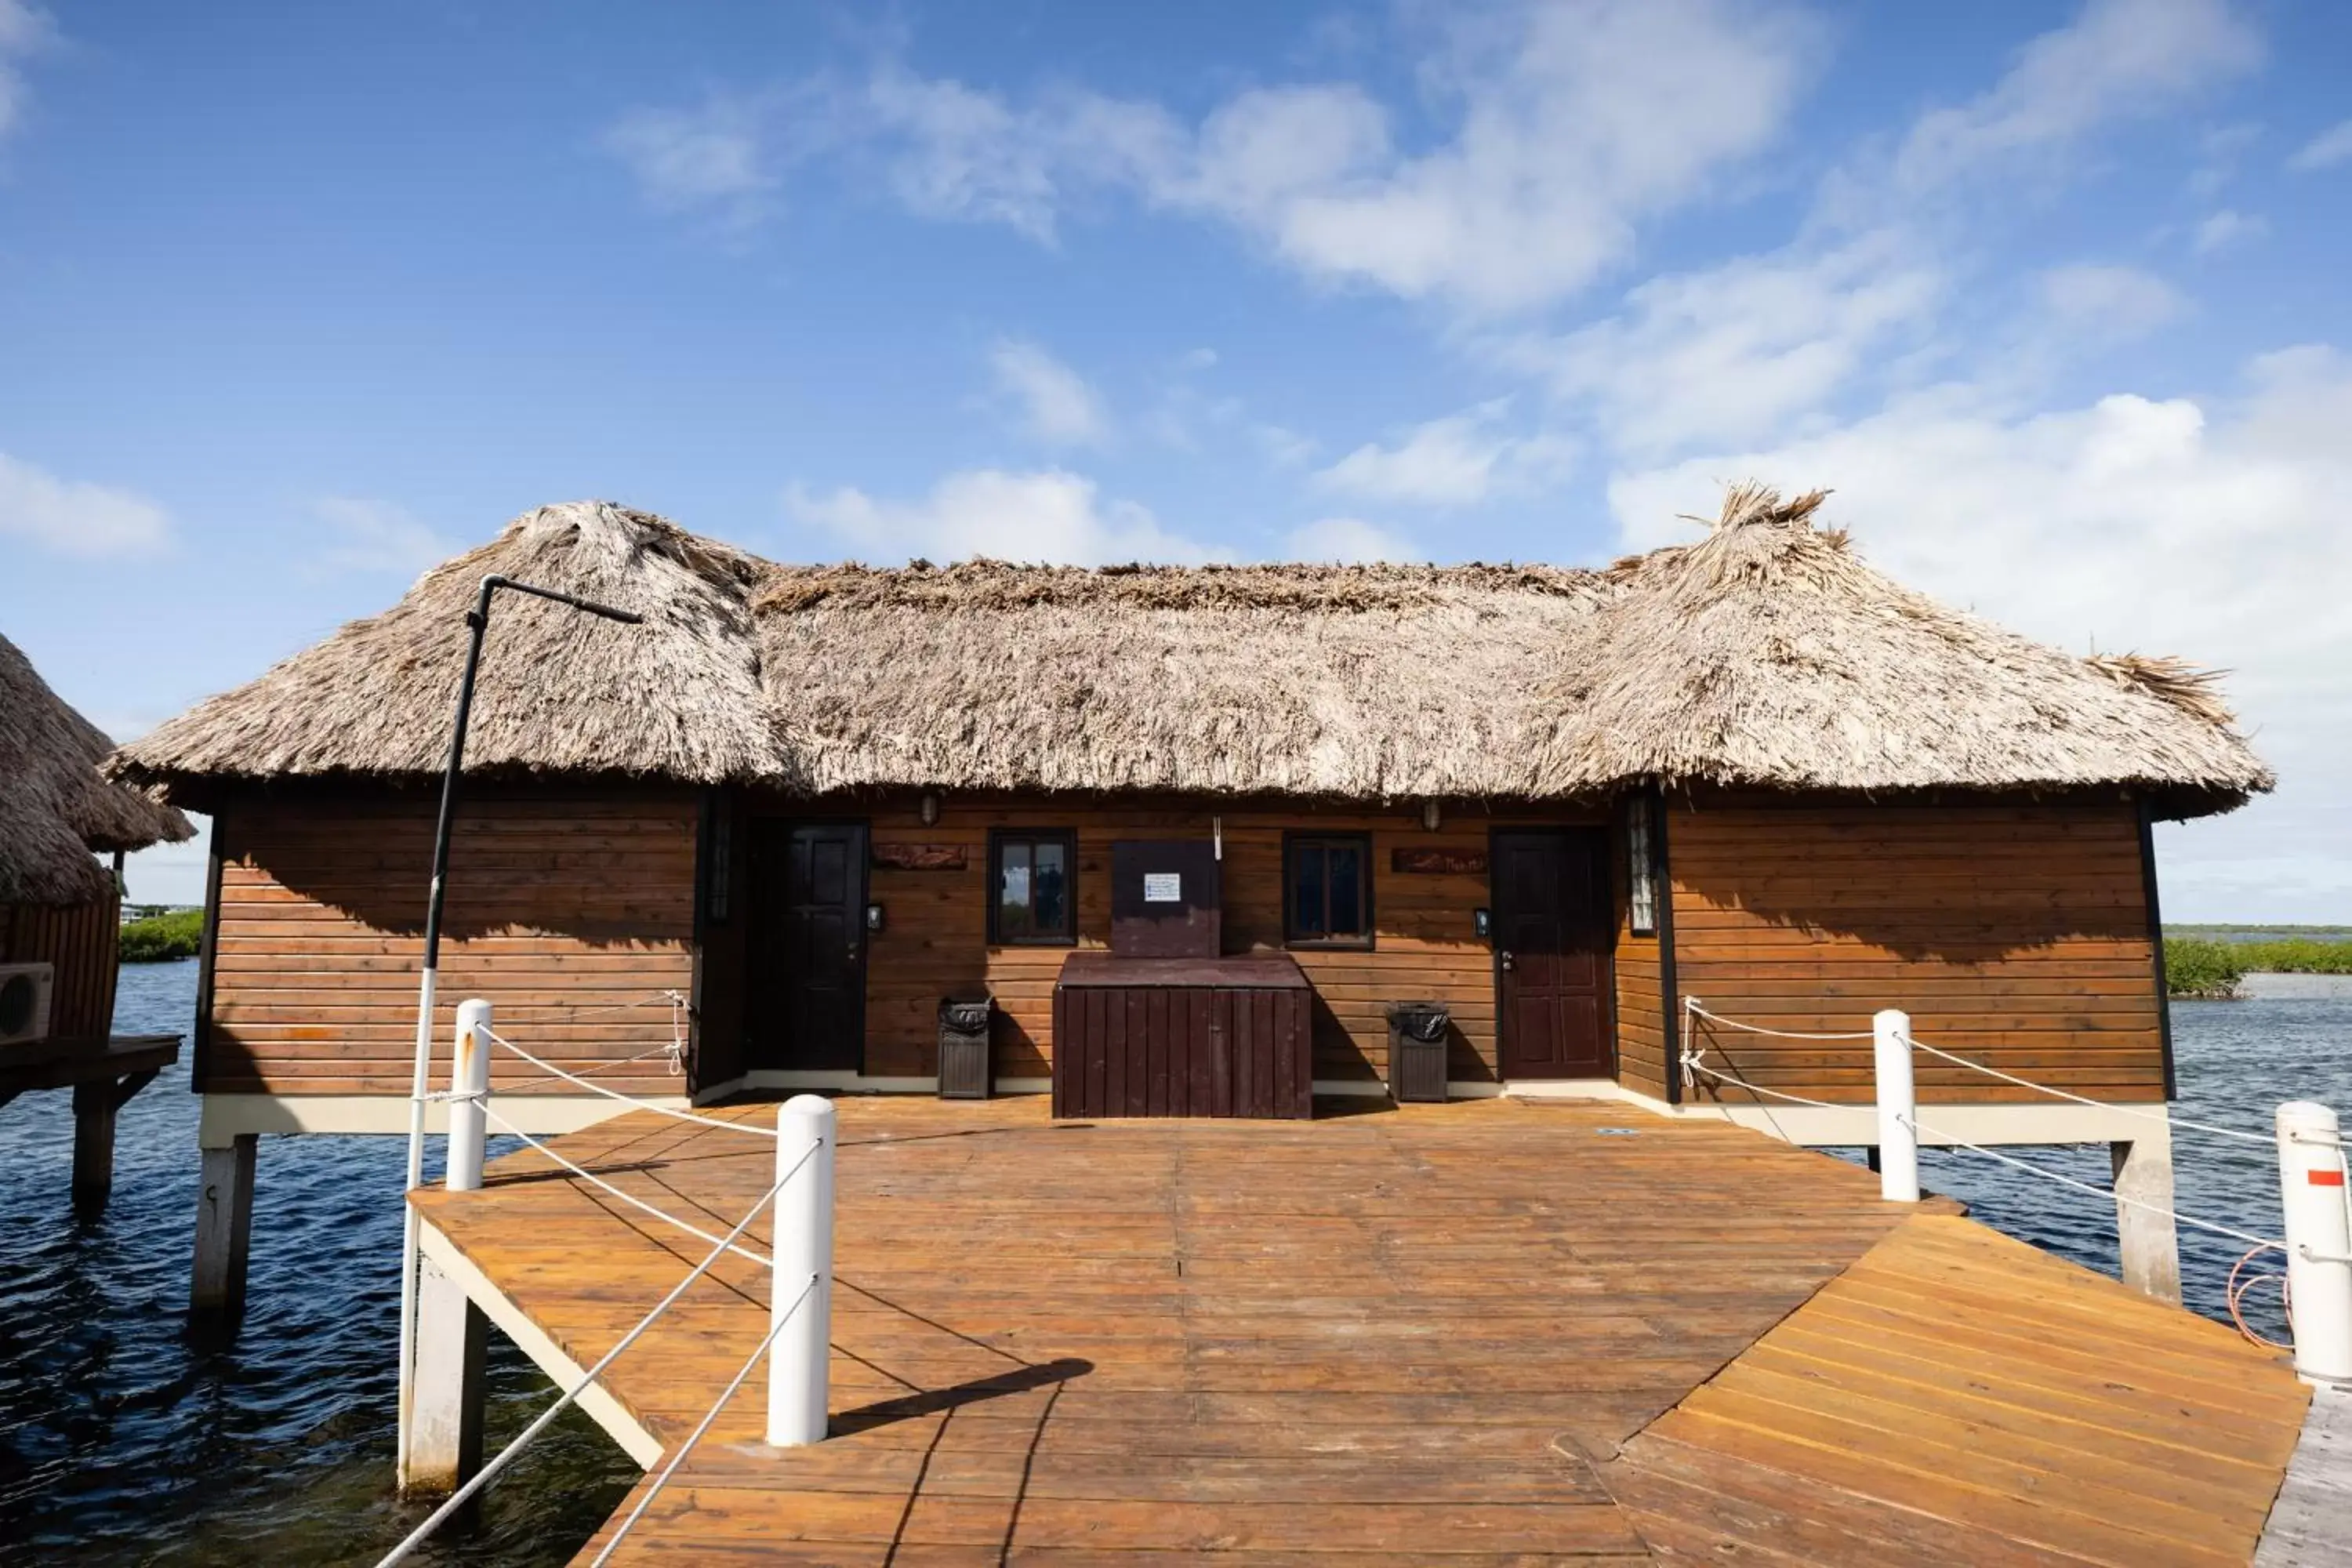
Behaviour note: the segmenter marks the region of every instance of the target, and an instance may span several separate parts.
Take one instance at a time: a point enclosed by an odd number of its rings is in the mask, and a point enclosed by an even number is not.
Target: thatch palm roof
[[[2075,658],[1946,606],[1880,575],[1854,555],[1845,532],[1812,526],[1823,491],[1784,501],[1768,489],[1735,487],[1707,537],[1620,563],[1621,593],[1546,688],[1568,720],[1545,749],[1546,773],[1595,781],[1640,776],[1790,789],[2063,788],[2116,784],[2235,803],[2274,781],[2234,731],[2210,676],[2168,659]]]
[[[179,812],[132,788],[107,781],[98,770],[113,743],[53,691],[14,643],[0,636],[0,903],[68,904],[105,897],[110,887],[110,875],[92,858],[92,851],[129,850],[190,837],[194,828]]]
[[[1549,797],[1601,794],[1638,781],[1853,791],[2144,789],[2181,815],[2224,808],[2273,784],[2203,676],[2165,660],[2075,658],[1937,605],[1875,574],[1812,519],[1820,500],[1740,489],[1708,538],[1592,571],[1540,567],[1020,567],[988,562],[897,569],[775,566],[603,502],[547,508],[517,521],[494,543],[435,570],[393,610],[351,627],[118,753],[120,776],[187,789],[222,779],[432,773],[441,759],[461,648],[460,621],[478,576],[495,571],[647,612],[646,627],[614,626],[539,601],[503,600],[493,622],[467,759],[478,770],[765,783],[804,794],[898,785],[973,790],[1175,790],[1349,797]]]
[[[483,576],[497,573],[641,614],[643,626],[624,626],[523,594],[498,596],[486,637],[467,746],[469,773],[625,773],[703,783],[771,775],[782,769],[764,703],[748,602],[768,563],[647,514],[598,501],[543,507],[515,520],[490,543],[432,568],[387,612],[349,624],[247,683],[170,721],[120,755],[122,776],[155,780],[433,774],[442,770],[465,652],[463,627]]]

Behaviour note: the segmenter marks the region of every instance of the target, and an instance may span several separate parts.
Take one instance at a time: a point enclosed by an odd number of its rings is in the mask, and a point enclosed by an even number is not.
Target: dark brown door
[[[749,1065],[755,1068],[862,1071],[866,833],[864,824],[814,824],[763,820],[753,824],[751,876],[754,908],[750,969],[751,1034]]]
[[[1494,835],[1492,858],[1500,1066],[1506,1079],[1604,1077],[1613,1073],[1612,1012],[1613,923],[1605,829],[1501,830]]]

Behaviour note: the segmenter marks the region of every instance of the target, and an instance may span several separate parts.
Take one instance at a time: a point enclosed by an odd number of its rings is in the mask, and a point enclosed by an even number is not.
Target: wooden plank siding
[[[0,905],[0,963],[48,963],[53,968],[49,1027],[51,1039],[79,1043],[102,1043],[110,1037],[119,969],[120,896],[110,895],[103,899],[69,906]]]
[[[2162,1003],[2137,810],[2130,803],[1939,805],[1784,803],[1704,796],[1672,798],[1668,813],[1678,990],[1724,1016],[1801,1033],[1867,1032],[1876,1009],[1905,1008],[1917,1037],[2021,1076],[2107,1100],[2163,1099]],[[1714,1063],[1749,1080],[1835,1102],[1872,1100],[1871,1042],[1790,1040],[1747,1035],[1701,1022],[1693,1034]],[[1916,1068],[1922,1100],[2038,1100],[2041,1097],[1922,1055]]]
[[[427,794],[377,793],[274,799],[227,805],[215,817],[219,862],[209,1010],[198,1053],[199,1085],[206,1093],[407,1094],[436,803]],[[658,993],[693,987],[698,797],[685,791],[521,792],[486,789],[462,800],[454,830],[436,1026],[436,1051],[445,1061],[457,1002],[478,995],[492,1001],[501,1034],[571,1070],[618,1061],[668,1043],[674,1023]],[[677,1093],[683,1088],[657,1057],[639,1067],[599,1072],[599,1080],[632,1093]],[[503,1051],[493,1056],[493,1081],[506,1093],[547,1080]]]
[[[1228,954],[1283,949],[1282,836],[1285,828],[1366,833],[1371,837],[1375,942],[1370,950],[1298,949],[1292,952],[1315,989],[1314,1076],[1318,1081],[1385,1082],[1387,1069],[1386,1005],[1404,1000],[1437,999],[1454,1011],[1448,1076],[1456,1082],[1496,1082],[1492,946],[1474,934],[1473,911],[1490,903],[1485,872],[1399,873],[1391,868],[1395,849],[1442,849],[1485,856],[1490,828],[1505,823],[1586,824],[1608,820],[1601,808],[1449,811],[1434,833],[1422,826],[1418,805],[1320,809],[1302,803],[1215,805],[1186,802],[949,802],[938,823],[923,826],[912,798],[877,803],[866,813],[877,862],[899,846],[960,850],[961,868],[908,869],[876,863],[868,895],[887,910],[886,928],[872,939],[867,963],[866,1074],[929,1077],[936,1071],[936,1006],[941,995],[983,984],[997,1001],[996,1073],[1004,1078],[1044,1079],[1051,1074],[1053,983],[1070,948],[991,946],[986,940],[988,837],[993,828],[1068,827],[1077,834],[1077,935],[1080,948],[1106,948],[1110,926],[1110,846],[1117,838],[1210,837],[1213,815],[1223,816],[1223,948]],[[1654,942],[1645,962],[1637,951],[1620,1016],[1657,1017]],[[1658,1060],[1654,1027],[1646,1049]]]

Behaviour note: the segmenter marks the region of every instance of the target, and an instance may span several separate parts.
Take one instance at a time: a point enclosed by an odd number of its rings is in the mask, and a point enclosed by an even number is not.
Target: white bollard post
[[[455,1098],[449,1102],[446,1184],[449,1191],[477,1191],[481,1187],[487,1123],[485,1100],[478,1098]],[[488,1090],[490,1042],[486,1034],[491,1026],[492,1005],[488,1000],[469,999],[458,1005],[450,1088],[457,1096],[486,1096]]]
[[[2352,1383],[2352,1211],[2347,1211],[2345,1165],[2337,1114],[2324,1105],[2298,1100],[2279,1105],[2275,1118],[2295,1369],[2306,1381]]]
[[[778,1447],[819,1443],[827,1436],[836,1114],[832,1102],[816,1095],[799,1095],[779,1107],[776,1173],[780,1180],[807,1155],[806,1163],[784,1184],[775,1201],[772,1310],[767,1441]]]
[[[1874,1077],[1883,1200],[1916,1204],[1919,1199],[1916,1100],[1908,1015],[1899,1009],[1880,1010],[1874,1017]]]

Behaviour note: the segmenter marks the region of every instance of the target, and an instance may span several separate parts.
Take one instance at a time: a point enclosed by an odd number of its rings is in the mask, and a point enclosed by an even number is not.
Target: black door
[[[863,824],[801,824],[762,819],[753,824],[751,848],[753,913],[750,956],[751,1068],[771,1069],[863,1071],[863,1035],[866,829]]]
[[[1491,855],[1497,973],[1498,1042],[1502,1074],[1507,1079],[1608,1077],[1613,1072],[1612,1012],[1613,926],[1606,830],[1598,828],[1496,831]]]

